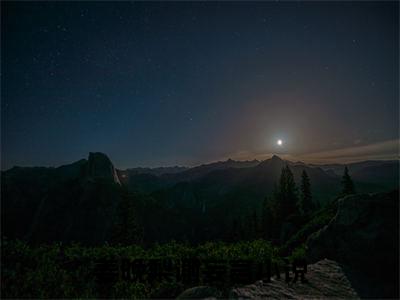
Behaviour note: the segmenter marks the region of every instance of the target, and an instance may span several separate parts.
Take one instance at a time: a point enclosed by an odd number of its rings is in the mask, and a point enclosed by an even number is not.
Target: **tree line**
[[[275,185],[271,196],[265,197],[261,206],[261,210],[254,209],[251,213],[231,220],[231,226],[226,228],[227,231],[225,237],[220,237],[224,240],[234,242],[245,240],[253,240],[261,238],[267,240],[273,241],[277,244],[281,244],[288,240],[292,235],[310,220],[313,213],[320,209],[319,203],[313,200],[310,178],[305,170],[303,170],[300,179],[299,187],[297,187],[293,173],[287,164],[282,170],[278,181]],[[145,233],[145,227],[141,219],[139,210],[140,202],[137,196],[133,196],[126,191],[121,194],[121,200],[119,203],[110,241],[111,244],[121,244],[125,245],[136,244],[143,244]],[[342,186],[341,196],[349,195],[354,193],[354,184],[348,172],[348,168],[345,167],[341,182]]]
[[[282,243],[286,241],[292,233],[308,220],[315,211],[321,208],[319,203],[313,201],[310,179],[306,171],[302,171],[299,189],[296,185],[293,174],[288,165],[282,168],[280,177],[278,183],[275,184],[272,196],[265,198],[262,204],[261,213],[254,212],[242,220],[238,219],[233,220],[232,231],[232,240],[262,238]],[[339,196],[341,197],[355,193],[354,184],[349,174],[347,166],[346,165],[341,181],[342,189]]]

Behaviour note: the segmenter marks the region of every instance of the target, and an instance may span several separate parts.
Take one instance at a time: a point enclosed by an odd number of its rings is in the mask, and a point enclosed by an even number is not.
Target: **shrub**
[[[149,287],[143,283],[135,282],[131,282],[119,281],[113,286],[112,297],[113,298],[138,299],[148,298],[149,294]]]

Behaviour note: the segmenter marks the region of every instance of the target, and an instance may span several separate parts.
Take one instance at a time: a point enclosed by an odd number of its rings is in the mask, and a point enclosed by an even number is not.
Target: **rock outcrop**
[[[90,152],[87,164],[84,171],[86,178],[93,179],[101,179],[113,181],[115,183],[120,185],[121,184],[116,171],[110,159],[105,154],[98,152]]]
[[[359,296],[353,288],[350,282],[347,278],[341,266],[335,261],[325,259],[315,264],[308,266],[308,271],[306,276],[307,282],[303,283],[299,282],[295,283],[286,283],[282,273],[281,279],[271,278],[271,283],[266,283],[262,281],[258,281],[253,284],[238,287],[234,287],[223,293],[212,287],[194,287],[183,292],[177,299],[216,299],[221,297],[225,298],[256,299],[310,299],[315,298],[322,299],[331,298],[350,299],[359,298]]]
[[[61,166],[57,168],[17,168],[7,172],[5,181],[2,185],[2,203],[2,226],[12,229],[6,231],[5,235],[10,238],[21,238],[33,243],[40,243],[57,241],[66,242],[79,242],[83,244],[94,245],[100,244],[110,239],[117,213],[117,208],[121,199],[120,181],[115,168],[110,160],[104,153],[90,153],[88,160],[83,159],[72,164]]]
[[[306,299],[317,298],[321,299],[332,298],[350,299],[359,298],[359,296],[353,288],[342,268],[337,262],[330,260],[324,259],[315,264],[308,266],[308,271],[306,277],[307,283],[286,283],[284,277],[280,279],[272,278],[271,283],[264,283],[260,280],[254,284],[241,287],[233,288],[230,292],[229,298],[266,299]]]
[[[307,241],[308,251],[308,258],[311,262],[326,258],[333,259],[344,265],[353,284],[362,297],[369,297],[380,298],[385,297],[398,298],[399,262],[399,199],[398,190],[390,193],[356,195],[348,196],[339,200],[337,214],[328,225],[311,236]]]

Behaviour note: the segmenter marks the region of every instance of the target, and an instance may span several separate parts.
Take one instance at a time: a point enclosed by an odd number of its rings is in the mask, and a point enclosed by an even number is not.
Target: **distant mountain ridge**
[[[6,236],[22,238],[37,242],[50,240],[77,241],[95,244],[110,238],[120,200],[134,196],[140,221],[146,229],[146,240],[166,241],[172,239],[185,239],[199,241],[219,238],[228,232],[233,220],[243,218],[260,211],[263,200],[267,197],[271,197],[274,186],[278,181],[283,167],[288,164],[294,175],[295,182],[299,185],[301,174],[305,170],[309,176],[314,201],[323,205],[336,197],[341,191],[341,176],[328,169],[299,162],[290,162],[275,156],[263,161],[241,161],[227,160],[190,168],[179,167],[152,169],[135,169],[119,170],[114,167],[111,160],[103,153],[94,152],[89,154],[88,158],[55,168],[33,167],[15,167],[1,173],[2,223]],[[354,180],[357,191],[370,193],[398,188],[398,160],[372,164],[367,163],[364,169],[359,162],[355,172],[350,174]],[[219,225],[215,227],[215,220],[221,220]]]
[[[237,161],[230,159],[197,166],[191,168],[181,166],[148,168],[142,167],[130,168],[123,170],[115,168],[107,155],[99,152],[90,152],[88,159],[82,159],[73,163],[55,168],[37,167],[14,167],[6,171],[2,171],[2,175],[8,176],[13,174],[30,172],[48,174],[52,173],[50,180],[72,178],[82,176],[89,179],[96,177],[108,180],[145,192],[152,192],[164,188],[168,188],[180,182],[191,182],[218,176],[221,177],[226,176],[225,181],[234,180],[239,181],[256,180],[277,181],[283,166],[288,165],[294,169],[296,178],[298,174],[297,169],[305,169],[311,173],[319,173],[315,181],[320,182],[324,177],[326,182],[332,179],[338,180],[342,176],[345,165],[339,164],[316,165],[284,160],[276,155],[263,161],[254,160],[248,161]],[[393,160],[386,161],[369,161],[347,164],[350,174],[355,181],[376,185],[377,189],[372,191],[379,191],[379,187],[389,188],[396,187],[399,180],[399,161]],[[257,173],[268,174],[268,178],[260,179]]]
[[[394,164],[398,163],[398,160],[368,160],[366,161],[357,162],[346,164],[310,164],[310,166],[319,167],[324,170],[331,170],[337,174],[338,175],[342,175],[344,170],[344,167],[347,166],[350,172],[357,172],[361,171],[366,168],[379,166],[383,164]]]
[[[226,159],[228,160],[215,162],[207,164],[202,164],[202,165],[190,168],[182,172],[176,174],[175,176],[184,181],[197,179],[211,172],[220,170],[231,169],[238,169],[252,167],[256,166],[260,163],[258,160],[246,161],[237,161],[230,159]]]
[[[73,163],[59,166],[60,167],[42,167],[38,166],[30,167],[23,167],[15,166],[9,169],[1,171],[2,173],[9,172],[14,172],[11,170],[32,169],[54,169],[63,170],[72,174],[76,175],[77,170],[75,166],[78,165],[95,160],[99,163],[103,160],[104,167],[109,166],[115,180],[120,180],[122,176],[142,174],[148,174],[156,176],[168,176],[172,174],[184,173],[184,178],[191,179],[197,178],[206,174],[212,171],[233,168],[241,168],[254,167],[260,164],[270,164],[279,161],[283,161],[289,165],[302,165],[315,168],[319,168],[332,175],[341,176],[346,165],[351,173],[360,173],[365,169],[378,167],[384,165],[398,165],[400,160],[370,160],[345,164],[335,163],[337,164],[309,164],[299,161],[295,162],[281,159],[278,155],[272,155],[271,158],[261,161],[256,159],[252,160],[240,161],[229,159],[222,161],[207,163],[192,167],[180,166],[144,167],[135,167],[123,169],[114,168],[112,162],[105,153],[97,152],[90,152],[88,159],[81,159]],[[116,175],[118,179],[114,177]]]
[[[170,167],[154,167],[156,168],[141,167],[129,168],[125,170],[120,170],[121,172],[125,171],[126,172],[137,174],[151,174],[156,176],[160,176],[166,174],[173,174],[185,171],[189,169],[189,167],[177,166],[174,166]]]

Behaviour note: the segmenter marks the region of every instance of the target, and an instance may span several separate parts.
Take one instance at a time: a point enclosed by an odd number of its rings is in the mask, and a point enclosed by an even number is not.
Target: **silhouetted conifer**
[[[237,241],[241,240],[243,233],[242,225],[241,222],[240,218],[238,219],[233,219],[232,230],[232,239],[233,241]]]
[[[252,240],[253,238],[254,232],[253,228],[252,215],[248,214],[250,215],[246,215],[244,219],[244,230],[243,239],[246,240]]]
[[[131,195],[127,194],[123,194],[118,206],[117,217],[116,221],[113,227],[111,242],[114,244],[128,245],[140,243],[143,241],[143,229],[137,221],[135,211],[134,204],[134,200]]]
[[[354,194],[355,192],[354,185],[352,180],[348,172],[348,170],[347,165],[344,170],[344,175],[343,175],[341,183],[342,183],[342,194],[343,196],[346,195]]]
[[[259,223],[257,213],[254,209],[252,217],[253,240],[259,238]]]
[[[312,200],[311,187],[309,178],[305,170],[303,170],[301,177],[301,184],[300,188],[301,192],[299,203],[299,207],[300,211],[304,214],[308,214],[312,212],[315,208],[315,206]]]
[[[298,199],[297,198],[297,189],[295,183],[293,174],[287,164],[282,170],[279,183],[277,199],[277,204],[279,208],[278,211],[278,217],[283,221],[289,216],[298,213],[297,204]]]
[[[273,200],[266,197],[263,202],[262,211],[262,227],[263,237],[266,239],[272,239],[275,235],[276,220],[277,222],[276,215],[276,208],[275,204]]]

